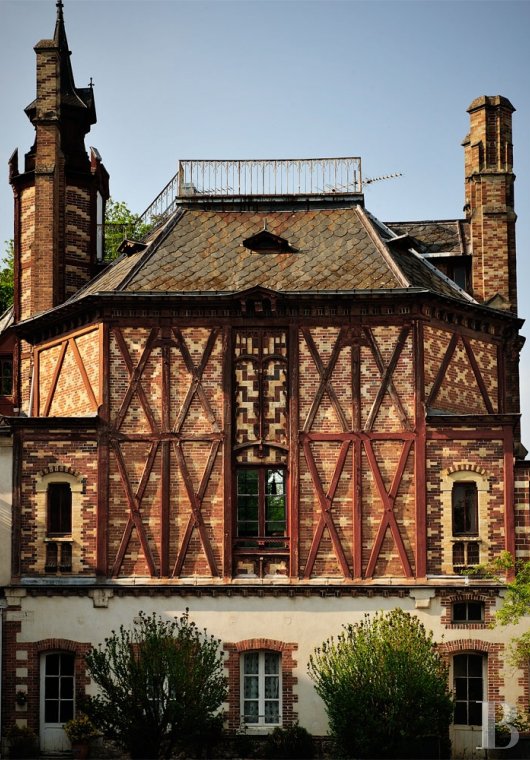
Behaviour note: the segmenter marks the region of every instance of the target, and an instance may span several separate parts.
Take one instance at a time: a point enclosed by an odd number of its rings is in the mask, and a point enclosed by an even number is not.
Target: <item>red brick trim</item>
[[[3,724],[5,729],[19,720],[25,719],[29,728],[38,733],[39,729],[40,697],[41,680],[40,675],[40,658],[42,654],[53,652],[67,652],[75,655],[75,693],[76,703],[85,696],[90,679],[87,673],[85,663],[85,655],[93,646],[89,643],[80,642],[59,638],[51,638],[33,642],[15,641],[16,629],[12,629],[9,638],[10,642],[9,655],[5,662],[5,684]],[[27,695],[27,708],[23,711],[17,710],[15,695],[17,690],[24,690]],[[16,676],[17,667],[27,669],[27,677]],[[25,659],[17,660],[16,651],[24,651],[28,654]]]
[[[483,653],[488,655],[487,660],[487,678],[488,700],[502,702],[505,698],[502,690],[504,687],[504,680],[501,674],[501,657],[505,648],[504,644],[487,642],[477,639],[461,639],[453,641],[438,644],[438,650],[447,661],[451,658],[451,655],[469,652],[470,653]]]
[[[281,653],[282,683],[282,726],[291,726],[297,721],[298,715],[294,708],[295,704],[298,700],[298,695],[294,694],[294,688],[299,680],[293,674],[298,662],[293,658],[293,653],[298,650],[298,645],[293,642],[288,643],[266,638],[254,638],[232,643],[225,643],[224,650],[227,654],[226,668],[228,672],[228,726],[229,730],[235,731],[241,728],[241,710],[240,699],[241,677],[240,664],[241,654],[248,651],[267,650]]]

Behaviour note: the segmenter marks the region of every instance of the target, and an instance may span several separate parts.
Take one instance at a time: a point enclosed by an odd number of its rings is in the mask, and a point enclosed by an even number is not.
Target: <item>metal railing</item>
[[[158,223],[174,210],[180,198],[236,198],[248,196],[259,197],[301,195],[354,195],[362,192],[361,158],[357,157],[340,157],[342,158],[237,160],[180,160],[177,173],[139,218],[145,223]]]

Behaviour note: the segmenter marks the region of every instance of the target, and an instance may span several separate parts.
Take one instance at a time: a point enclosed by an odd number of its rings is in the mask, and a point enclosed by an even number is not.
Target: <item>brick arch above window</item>
[[[500,702],[505,701],[504,688],[505,684],[502,672],[502,657],[505,647],[503,643],[499,642],[489,642],[479,639],[466,638],[437,644],[437,649],[445,660],[449,663],[452,659],[452,655],[469,653],[472,654],[481,654],[487,656],[487,700]]]
[[[298,716],[295,706],[298,700],[298,695],[293,692],[298,680],[294,673],[297,663],[293,656],[298,648],[298,644],[294,642],[288,642],[267,638],[253,638],[224,644],[224,650],[227,654],[225,665],[228,672],[228,730],[238,731],[241,727],[241,654],[252,651],[262,651],[277,652],[281,654],[282,687],[282,709],[281,724],[285,727],[290,726],[296,723]]]

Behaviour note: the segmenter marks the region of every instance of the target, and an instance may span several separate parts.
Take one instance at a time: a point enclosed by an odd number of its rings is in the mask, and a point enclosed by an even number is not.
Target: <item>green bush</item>
[[[219,711],[226,696],[226,684],[223,672],[223,660],[219,650],[219,641],[199,630],[189,618],[187,611],[179,618],[167,622],[154,614],[150,616],[140,613],[132,629],[120,628],[86,656],[88,671],[99,688],[99,695],[85,699],[83,710],[107,738],[114,741],[134,758],[169,758],[179,751],[190,756],[204,751],[215,743],[222,731],[222,716]]]
[[[370,618],[367,614],[362,622],[345,626],[337,638],[328,639],[310,658],[309,673],[326,707],[331,732],[341,753],[358,758],[445,757],[449,749],[448,731],[453,707],[449,692],[447,667],[437,652],[431,635],[415,617],[399,609],[387,613],[381,612]]]
[[[306,729],[296,724],[289,727],[276,727],[273,731],[267,738],[264,749],[264,756],[273,760],[301,760],[313,758],[314,754],[314,749],[313,738]]]

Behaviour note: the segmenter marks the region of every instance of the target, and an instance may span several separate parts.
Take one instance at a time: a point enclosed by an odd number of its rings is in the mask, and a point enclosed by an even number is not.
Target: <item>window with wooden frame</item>
[[[459,623],[484,622],[484,615],[485,605],[483,601],[462,601],[460,602],[453,602],[452,607],[452,622]]]
[[[452,494],[452,516],[453,536],[478,536],[478,499],[477,486],[475,482],[457,482],[453,485]]]
[[[50,537],[71,535],[72,531],[72,492],[69,483],[49,483],[47,493],[47,535]]]
[[[12,356],[0,356],[0,395],[5,396],[11,396],[13,392],[13,361]]]
[[[282,545],[269,539],[286,535],[286,473],[284,468],[264,466],[260,467],[249,467],[236,468],[237,538],[253,539],[243,543],[247,546],[265,544]]]
[[[281,682],[282,663],[281,653],[268,651],[250,651],[241,655],[241,721],[244,726],[251,727],[273,727],[281,724],[282,707],[281,702],[282,687]]]

